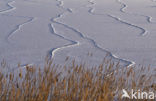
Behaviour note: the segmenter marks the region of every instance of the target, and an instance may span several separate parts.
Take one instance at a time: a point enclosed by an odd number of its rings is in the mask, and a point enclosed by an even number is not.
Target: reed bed
[[[61,66],[53,64],[52,61],[48,61],[50,62],[46,62],[46,64],[42,70],[40,67],[32,66],[26,66],[25,68],[25,72],[23,72],[23,68],[20,68],[20,64],[19,67],[18,71],[4,74],[1,69],[0,74],[0,101],[129,101],[129,99],[121,99],[122,91],[122,89],[127,89],[125,90],[130,91],[132,89],[140,89],[146,91],[156,91],[155,76],[154,74],[149,74],[150,68],[143,67],[137,70],[133,68],[138,68],[136,67],[127,67],[120,69],[118,64],[116,65],[115,66],[112,62],[109,62],[101,64],[96,68],[89,68],[82,64],[77,65],[73,61],[71,66]],[[5,69],[6,64],[4,61],[2,64],[1,62],[1,67]],[[140,101],[149,101],[145,99]],[[114,65],[116,68],[114,71]]]

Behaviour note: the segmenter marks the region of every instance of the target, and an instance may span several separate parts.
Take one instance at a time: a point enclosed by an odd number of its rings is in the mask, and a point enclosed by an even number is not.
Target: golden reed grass
[[[0,73],[0,101],[130,101],[127,99],[121,99],[122,89],[127,89],[128,91],[133,88],[134,89],[141,89],[147,91],[151,90],[156,91],[156,84],[154,83],[155,77],[155,75],[149,75],[147,72],[151,70],[144,67],[138,70],[135,70],[134,67],[119,69],[118,64],[116,65],[110,62],[107,62],[100,65],[96,68],[88,69],[86,69],[85,65],[76,65],[73,60],[72,65],[73,66],[63,66],[63,69],[60,70],[58,65],[54,65],[51,61],[46,63],[43,70],[38,67],[32,66],[27,66],[26,65],[24,74],[20,68],[19,67],[19,72],[10,73],[4,74],[1,70]],[[1,66],[3,69],[6,65],[6,62],[2,61]],[[113,70],[113,67],[116,67],[116,70]],[[140,100],[143,101],[145,100]]]

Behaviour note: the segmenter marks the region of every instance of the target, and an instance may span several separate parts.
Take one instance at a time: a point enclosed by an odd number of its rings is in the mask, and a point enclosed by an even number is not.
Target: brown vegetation
[[[61,67],[59,66],[52,64],[52,62],[48,62],[44,67],[44,70],[36,67],[34,66],[26,66],[26,70],[24,74],[22,70],[22,69],[19,68],[19,72],[10,73],[6,74],[0,71],[0,101],[112,101],[116,100],[117,101],[124,101],[123,99],[121,100],[122,89],[125,89],[129,91],[133,88],[134,89],[140,89],[146,91],[153,90],[151,91],[156,91],[156,84],[154,83],[155,77],[155,75],[149,75],[147,72],[151,69],[147,68],[149,69],[142,67],[142,68],[138,70],[134,70],[134,67],[119,69],[118,65],[116,65],[117,70],[112,70],[112,67],[115,65],[110,62],[108,63],[101,64],[98,68],[86,69],[85,65],[76,65],[73,61],[72,66],[66,66],[62,67],[64,69],[57,69]],[[6,63],[5,62],[0,65],[4,67],[5,67]],[[129,101],[126,98],[125,101]]]

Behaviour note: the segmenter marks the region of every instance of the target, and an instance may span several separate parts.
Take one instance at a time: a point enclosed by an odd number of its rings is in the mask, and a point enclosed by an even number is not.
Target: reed
[[[77,65],[76,65],[73,60],[72,66],[63,66],[61,70],[60,70],[58,65],[56,65],[51,62],[47,62],[43,69],[38,68],[40,67],[31,66],[27,66],[26,65],[25,70],[24,74],[21,68],[19,68],[19,72],[16,72],[4,74],[1,69],[0,74],[0,101],[115,101],[113,100],[120,101],[128,101],[128,99],[121,99],[122,91],[122,89],[127,89],[127,91],[130,91],[130,89],[141,89],[146,91],[153,90],[151,91],[156,91],[156,84],[154,83],[155,79],[155,75],[149,74],[146,72],[150,71],[150,68],[143,67],[140,69],[136,70],[137,67],[131,67],[127,68],[119,69],[118,65],[114,65],[112,62],[108,62],[103,64],[101,64],[96,68],[86,69],[89,67],[85,67],[87,66],[81,64]],[[2,65],[1,63],[2,68],[5,68],[6,64],[7,63],[3,61]],[[116,70],[113,70],[114,66],[116,66]]]

